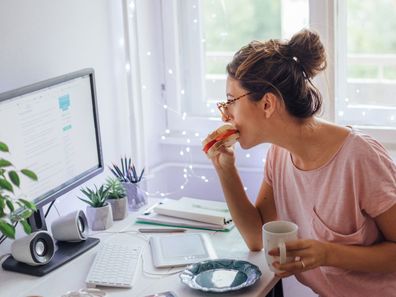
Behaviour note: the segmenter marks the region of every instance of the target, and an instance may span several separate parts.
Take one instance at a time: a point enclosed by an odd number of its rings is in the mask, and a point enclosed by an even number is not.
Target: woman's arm
[[[378,272],[383,273],[396,272],[396,228],[393,227],[396,225],[396,204],[388,210],[375,218],[375,220],[386,241],[370,246],[363,246],[345,245],[327,242],[322,242],[315,240],[298,240],[286,243],[286,247],[288,255],[294,257],[300,257],[306,266],[304,268],[300,261],[289,263],[282,265],[275,265],[278,269],[286,271],[278,276],[284,277],[321,266],[332,266],[353,271],[366,272]],[[270,255],[279,255],[279,251],[275,250],[270,251]]]
[[[356,271],[371,272],[396,272],[396,205],[390,208],[390,209],[376,217],[375,220],[386,241],[369,247],[355,246],[347,246],[329,243],[328,246],[328,256],[327,265]]]
[[[249,249],[253,251],[258,251],[262,249],[261,230],[262,223],[259,212],[249,200],[244,189],[239,175],[236,168],[234,167],[223,170],[216,168],[230,213],[236,226],[241,234]]]
[[[272,190],[270,186],[264,182],[257,198],[255,206],[250,202],[243,187],[240,177],[235,167],[231,168],[230,167],[225,170],[216,168],[231,215],[235,224],[245,241],[250,250],[255,251],[261,250],[263,246],[262,239],[262,226],[264,222],[272,220],[276,217],[275,207],[273,201]]]

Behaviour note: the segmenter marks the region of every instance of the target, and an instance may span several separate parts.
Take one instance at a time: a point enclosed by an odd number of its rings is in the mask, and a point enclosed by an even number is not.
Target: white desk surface
[[[153,267],[148,242],[149,234],[139,234],[135,232],[124,232],[134,230],[140,227],[152,227],[157,228],[157,226],[144,224],[135,224],[136,213],[129,213],[128,217],[121,221],[116,221],[113,226],[104,233],[95,232],[89,236],[101,238],[101,242],[89,251],[45,276],[38,277],[11,272],[0,269],[0,297],[21,297],[31,296],[58,297],[70,290],[75,291],[85,287],[85,279],[97,251],[104,242],[111,241],[119,241],[143,246],[143,256],[134,287],[130,289],[100,287],[107,292],[109,297],[140,297],[165,291],[174,291],[178,297],[199,296],[218,296],[222,295],[193,290],[181,283],[178,273],[183,267],[157,269]],[[279,280],[268,268],[265,258],[264,252],[250,252],[244,242],[236,228],[229,232],[217,232],[191,229],[187,232],[204,232],[209,233],[219,258],[229,258],[246,260],[258,266],[262,272],[262,276],[253,286],[240,291],[225,294],[228,296],[265,296]]]

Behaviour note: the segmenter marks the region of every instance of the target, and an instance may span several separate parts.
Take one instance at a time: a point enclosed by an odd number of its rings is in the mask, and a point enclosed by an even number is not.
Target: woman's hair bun
[[[317,33],[307,29],[304,29],[299,32],[293,35],[293,36],[288,43],[288,48],[289,56],[295,60],[300,64],[306,74],[307,78],[312,78],[321,71],[327,67],[325,49]]]

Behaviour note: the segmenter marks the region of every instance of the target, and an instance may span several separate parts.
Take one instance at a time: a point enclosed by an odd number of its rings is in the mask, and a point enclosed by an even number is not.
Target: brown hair
[[[266,92],[273,92],[284,101],[287,111],[292,115],[298,118],[306,118],[315,114],[321,109],[322,103],[322,97],[319,91],[313,84],[311,80],[315,75],[326,68],[326,56],[324,47],[317,33],[304,29],[293,36],[290,41],[272,40],[272,39],[265,42],[253,41],[236,52],[232,60],[227,66],[227,72],[233,78],[238,80],[243,88],[253,93],[248,97],[254,101],[259,101]]]

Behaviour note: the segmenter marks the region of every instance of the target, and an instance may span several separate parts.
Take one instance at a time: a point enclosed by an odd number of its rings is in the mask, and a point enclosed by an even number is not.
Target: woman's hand
[[[274,262],[273,265],[275,268],[285,272],[278,273],[277,276],[282,277],[287,277],[294,274],[299,273],[316,268],[322,266],[326,266],[327,261],[328,249],[328,245],[324,242],[319,241],[315,240],[294,240],[286,243],[286,251],[287,257],[292,257],[297,260],[288,263],[282,264],[278,262]],[[279,249],[277,248],[269,251],[269,255],[274,256],[279,256]]]
[[[234,168],[235,166],[235,156],[233,147],[227,147],[222,144],[220,144],[216,150],[216,152],[212,158],[211,159],[211,160],[217,170],[218,169],[223,170],[229,168]]]

